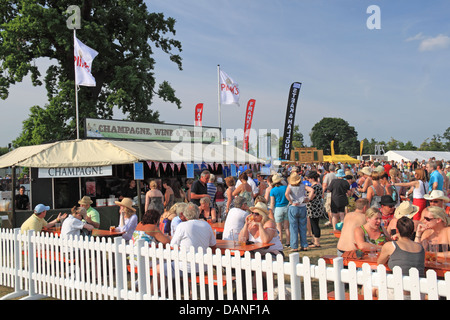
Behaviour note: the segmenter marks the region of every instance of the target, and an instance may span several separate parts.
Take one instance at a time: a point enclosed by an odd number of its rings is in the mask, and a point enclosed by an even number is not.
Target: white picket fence
[[[270,255],[263,257],[258,253],[252,257],[248,252],[243,258],[229,251],[225,253],[199,250],[148,245],[142,241],[136,246],[126,243],[120,238],[106,240],[94,237],[63,239],[44,233],[30,232],[23,236],[18,229],[0,229],[0,285],[14,288],[14,292],[1,298],[8,299],[19,297],[26,299],[39,299],[45,297],[61,299],[124,299],[128,300],[149,299],[231,300],[252,299],[309,300],[316,299],[327,300],[332,290],[335,299],[358,299],[361,290],[364,299],[372,300],[372,289],[378,289],[378,299],[391,299],[390,291],[395,299],[402,300],[406,298],[405,293],[412,299],[450,299],[450,273],[446,273],[445,280],[437,279],[435,271],[428,270],[425,278],[419,278],[417,270],[411,268],[409,276],[402,276],[400,268],[394,268],[393,273],[387,273],[385,267],[380,265],[374,272],[367,264],[359,271],[352,262],[348,268],[344,268],[342,258],[335,258],[333,266],[327,266],[323,259],[319,259],[318,265],[311,265],[309,257],[303,257],[301,264],[298,253],[291,254],[286,262],[280,254],[274,261]]]

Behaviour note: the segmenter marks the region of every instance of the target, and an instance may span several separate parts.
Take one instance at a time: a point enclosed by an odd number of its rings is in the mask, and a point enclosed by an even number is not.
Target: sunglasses
[[[429,222],[437,218],[434,218],[424,217],[424,221],[425,220]]]
[[[253,212],[251,213],[258,216],[261,215],[257,212]]]
[[[430,200],[430,203],[439,203],[444,200]]]

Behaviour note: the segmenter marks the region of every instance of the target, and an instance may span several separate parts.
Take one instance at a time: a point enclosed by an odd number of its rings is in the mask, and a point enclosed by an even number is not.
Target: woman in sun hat
[[[358,179],[358,183],[359,187],[357,190],[361,195],[362,199],[367,197],[367,192],[368,188],[372,185],[372,178],[371,180],[372,169],[369,167],[363,167],[358,173],[359,175],[363,175]]]
[[[294,171],[288,179],[288,184],[285,195],[289,202],[288,212],[290,233],[290,246],[293,251],[299,251],[298,247],[299,243],[298,235],[300,235],[300,243],[301,247],[300,251],[306,251],[308,246],[307,235],[307,209],[306,205],[314,195],[314,191],[311,187],[301,183],[301,176]],[[308,196],[306,195],[306,191],[308,191]]]
[[[275,222],[269,218],[269,212],[266,205],[262,202],[258,202],[254,207],[250,207],[251,214],[246,217],[244,226],[241,230],[239,237],[240,241],[251,241],[255,243],[275,243],[270,248],[258,250],[261,254],[269,253],[275,256],[278,254],[283,254],[283,246],[282,244],[276,228]]]
[[[283,237],[283,229],[285,230],[286,236],[286,245],[289,246],[290,236],[289,224],[288,211],[288,206],[289,202],[285,195],[287,186],[282,184],[283,178],[278,174],[274,174],[272,177],[272,185],[273,187],[270,192],[270,208],[272,211],[276,226],[280,236],[281,242]]]
[[[124,198],[120,201],[115,201],[116,205],[120,206],[120,214],[119,225],[116,229],[116,231],[125,232],[122,236],[124,240],[129,241],[132,237],[134,231],[135,231],[137,224],[137,220],[136,209],[132,207],[133,203],[131,198]]]

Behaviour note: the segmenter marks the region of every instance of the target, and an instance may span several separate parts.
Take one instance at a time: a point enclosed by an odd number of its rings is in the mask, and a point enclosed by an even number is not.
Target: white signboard
[[[108,176],[112,176],[112,166],[95,166],[93,167],[81,167],[59,168],[39,168],[38,175],[39,178],[66,178],[85,177]]]
[[[136,140],[171,141],[185,141],[209,143],[220,143],[220,129],[215,127],[200,127],[160,123],[150,123],[134,122],[119,120],[110,120],[85,118],[85,132],[87,138],[125,139]]]

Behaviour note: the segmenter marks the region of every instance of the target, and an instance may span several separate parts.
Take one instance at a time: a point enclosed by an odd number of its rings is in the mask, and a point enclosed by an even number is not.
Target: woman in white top
[[[122,236],[123,239],[127,241],[131,240],[133,233],[137,226],[137,220],[136,209],[132,207],[133,202],[131,198],[123,198],[121,202],[115,201],[115,204],[120,206],[120,214],[119,225],[116,229],[116,231],[125,232]]]
[[[423,168],[416,168],[414,175],[416,180],[404,183],[392,183],[395,187],[400,186],[411,188],[406,192],[406,196],[411,193],[413,194],[413,204],[419,207],[418,214],[414,215],[413,220],[416,220],[420,221],[422,216],[422,212],[426,206],[426,201],[423,196],[428,193],[428,182],[426,179],[425,172]]]
[[[288,211],[290,234],[290,246],[294,252],[299,251],[307,251],[308,246],[307,235],[307,209],[306,205],[314,195],[314,189],[301,183],[301,176],[294,172],[293,172],[288,179],[289,184],[286,190],[285,195],[289,203]],[[300,241],[301,249],[299,249],[299,242],[298,235],[300,235]],[[305,194],[308,190],[309,197]]]
[[[263,255],[268,252],[274,256],[279,254],[283,255],[283,247],[274,221],[268,218],[269,212],[266,205],[262,202],[258,202],[256,206],[250,208],[251,214],[246,218],[244,226],[239,235],[239,241],[251,241],[255,243],[271,243],[275,244],[266,249],[257,250]]]

